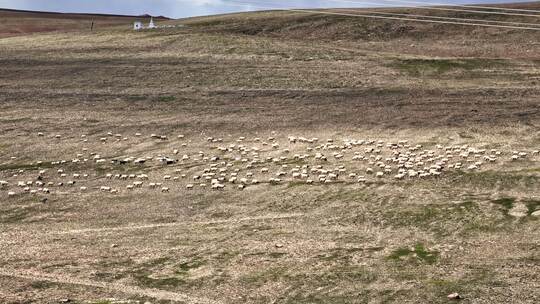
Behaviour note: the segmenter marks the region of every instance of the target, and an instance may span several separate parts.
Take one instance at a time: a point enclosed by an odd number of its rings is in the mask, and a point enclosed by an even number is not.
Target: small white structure
[[[135,21],[134,24],[134,30],[141,30],[145,27],[143,27],[143,23],[139,21]]]
[[[153,21],[153,19],[152,17],[148,26],[149,29],[153,29],[157,27],[156,26]]]

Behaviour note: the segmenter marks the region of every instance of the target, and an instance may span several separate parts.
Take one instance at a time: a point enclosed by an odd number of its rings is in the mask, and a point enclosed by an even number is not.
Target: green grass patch
[[[176,101],[176,97],[174,96],[159,96],[158,98],[157,96],[157,101],[160,102],[171,102]]]
[[[294,294],[287,298],[283,303],[290,304],[304,303],[315,304],[325,304],[330,303],[335,304],[358,303],[368,303],[366,302],[357,302],[353,299],[361,297],[368,298],[369,294],[369,291],[365,290],[354,294],[344,295],[334,294],[328,293],[322,294],[318,293],[306,294]]]
[[[147,96],[139,95],[126,95],[124,98],[129,102],[145,101],[149,98]]]
[[[338,264],[323,271],[311,273],[286,274],[282,277],[291,285],[295,285],[299,283],[304,284],[308,283],[314,286],[326,286],[336,284],[343,284],[344,282],[360,284],[369,284],[375,282],[379,275],[365,266],[353,265],[340,265]]]
[[[437,251],[429,251],[425,248],[423,244],[419,243],[414,246],[414,249],[406,248],[399,248],[393,251],[387,258],[394,261],[405,261],[405,260],[413,262],[418,262],[428,264],[433,264],[437,262],[439,254]]]
[[[138,285],[146,287],[155,288],[176,287],[184,284],[185,282],[182,278],[174,277],[158,278],[152,277],[153,271],[157,268],[161,269],[172,262],[170,258],[165,257],[149,261],[148,261],[139,265],[134,269],[128,272],[137,283]]]
[[[34,163],[10,164],[0,165],[0,171],[17,170],[31,170],[29,171],[39,170],[47,168],[51,168],[54,166],[49,162],[44,162],[40,164]]]
[[[496,278],[496,273],[488,269],[477,269],[457,278],[443,278],[427,280],[426,282],[427,292],[432,295],[434,299],[440,299],[435,303],[448,303],[446,296],[451,293],[457,292],[463,295],[467,298],[476,298],[484,294],[486,288],[490,289],[496,287],[508,287],[507,283],[501,281]]]
[[[316,198],[317,201],[332,202],[337,201],[341,202],[362,201],[366,201],[368,198],[368,194],[364,192],[357,190],[350,190],[342,189],[338,191],[332,190],[328,191],[321,195]]]
[[[455,186],[462,185],[468,188],[472,187],[493,188],[497,187],[500,189],[514,190],[518,187],[524,187],[528,188],[537,186],[540,181],[540,176],[516,173],[517,172],[501,172],[499,171],[489,170],[487,171],[481,171],[471,172],[461,171],[449,172],[447,175],[449,179]]]
[[[139,285],[147,287],[160,289],[162,288],[171,287],[175,287],[180,286],[186,284],[186,281],[182,279],[174,277],[160,278],[152,278],[147,275],[142,274],[144,275],[138,275],[134,276],[134,277]]]
[[[205,264],[205,261],[196,259],[191,261],[181,263],[177,266],[178,268],[178,270],[176,272],[177,274],[182,275],[189,275],[189,271],[193,269],[199,268]]]
[[[470,59],[399,59],[392,62],[390,66],[403,72],[415,77],[428,76],[438,76],[453,71],[470,71],[486,69],[492,69],[492,68],[505,66],[508,64],[505,60],[492,59],[472,58]]]
[[[269,255],[268,256],[272,258],[277,259],[283,257],[287,255],[287,253],[281,252],[271,252],[267,254]]]
[[[257,271],[250,272],[250,273],[243,276],[240,279],[241,282],[254,287],[259,287],[269,282],[276,282],[284,279],[287,271],[287,267],[268,267],[268,268]]]
[[[31,288],[40,290],[52,288],[56,286],[57,286],[57,284],[52,282],[44,281],[35,281],[30,284]]]
[[[35,205],[33,206],[21,206],[6,210],[0,210],[0,223],[6,224],[15,223],[19,223],[26,220],[26,219],[31,217],[36,214],[40,211],[40,206]],[[36,197],[32,199],[35,199],[37,203],[38,198]]]
[[[384,249],[384,247],[373,247],[361,248],[363,247],[345,248],[340,247],[331,249],[324,253],[316,256],[317,259],[324,261],[334,261],[338,262],[342,264],[348,264],[352,259],[354,254],[360,252],[368,253],[380,251]]]
[[[506,198],[502,198],[494,200],[491,201],[491,203],[498,205],[502,207],[502,211],[506,216],[510,215],[508,213],[510,209],[512,209],[516,200],[517,199],[513,198],[508,197]]]

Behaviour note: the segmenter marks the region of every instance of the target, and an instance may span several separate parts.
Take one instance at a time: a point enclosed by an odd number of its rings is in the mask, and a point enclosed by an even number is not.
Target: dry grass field
[[[27,11],[10,10],[0,8],[0,38],[17,36],[49,32],[70,32],[91,31],[92,22],[94,22],[93,30],[99,30],[113,26],[121,26],[125,28],[130,28],[131,24],[136,20],[148,22],[150,16],[131,16],[109,15],[76,14],[60,13],[36,12]],[[162,22],[168,18],[159,17],[155,19]]]
[[[0,38],[0,303],[451,303],[446,296],[457,291],[463,298],[460,303],[540,303],[540,31],[438,25],[286,12],[260,12],[168,21],[186,27],[133,32],[122,26],[87,32],[37,34]],[[501,16],[497,20],[535,22],[525,18]],[[540,9],[538,2],[525,7]],[[469,13],[469,18],[487,18]]]

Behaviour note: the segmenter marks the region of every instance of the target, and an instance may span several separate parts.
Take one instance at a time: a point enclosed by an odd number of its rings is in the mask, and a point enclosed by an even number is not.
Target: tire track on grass
[[[180,293],[155,289],[144,288],[130,285],[126,285],[115,283],[104,282],[61,275],[46,274],[34,271],[9,269],[4,269],[0,268],[0,276],[36,281],[45,281],[53,283],[65,284],[82,286],[102,289],[126,294],[153,298],[154,299],[166,301],[171,301],[190,304],[220,304],[221,302],[205,298],[195,297]]]
[[[81,234],[93,232],[121,231],[130,230],[137,230],[157,228],[161,228],[181,226],[190,225],[207,225],[216,224],[239,223],[249,221],[274,220],[278,220],[294,218],[299,217],[304,215],[303,214],[297,214],[293,214],[273,216],[262,216],[239,218],[241,219],[225,220],[202,221],[194,222],[179,222],[167,223],[127,226],[111,227],[95,228],[77,229],[61,231],[53,231],[48,234],[57,234],[61,235],[68,234]]]

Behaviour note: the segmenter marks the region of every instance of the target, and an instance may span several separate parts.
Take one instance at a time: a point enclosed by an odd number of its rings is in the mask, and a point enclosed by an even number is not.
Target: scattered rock
[[[274,247],[278,248],[282,248],[283,246],[284,245],[279,243],[274,245],[276,246]]]
[[[60,298],[59,303],[70,303],[71,301],[71,300],[67,298],[65,299],[61,299]]]
[[[540,217],[540,210],[539,210],[532,212],[531,215],[534,216]]]
[[[111,244],[111,248],[114,248],[118,247],[118,244]]]
[[[449,299],[454,300],[458,300],[462,299],[462,296],[460,294],[456,293],[451,293],[453,294],[450,294],[446,297]]]
[[[523,217],[527,216],[527,212],[528,210],[526,205],[522,203],[516,203],[514,207],[513,208],[509,210],[508,214],[515,217]]]

